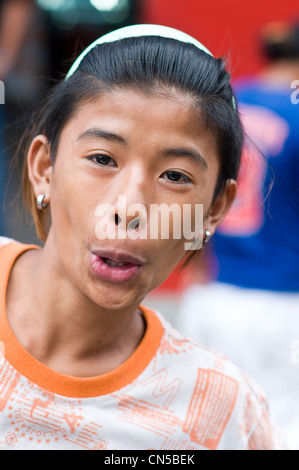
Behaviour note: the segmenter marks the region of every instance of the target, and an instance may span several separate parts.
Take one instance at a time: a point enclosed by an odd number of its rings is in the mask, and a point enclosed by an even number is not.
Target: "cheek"
[[[62,165],[56,166],[52,176],[50,191],[51,211],[52,225],[56,232],[67,232],[67,238],[69,239],[72,233],[76,233],[84,228],[87,228],[87,221],[90,220],[94,212],[95,208],[92,207],[92,198],[91,198],[88,190],[78,181],[74,172],[67,171]]]
[[[160,256],[156,257],[155,273],[150,286],[149,291],[153,290],[160,286],[169,276],[180,262],[183,257],[185,253],[183,246],[183,241],[179,240],[174,241],[176,242],[166,244],[166,243],[160,245],[160,251],[159,249]],[[158,251],[156,249],[156,254]]]

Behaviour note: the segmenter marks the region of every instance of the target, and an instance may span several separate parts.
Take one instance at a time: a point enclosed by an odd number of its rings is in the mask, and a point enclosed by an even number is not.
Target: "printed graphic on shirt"
[[[235,406],[238,389],[238,385],[237,381],[221,373],[211,370],[199,369],[197,380],[184,425],[183,430],[189,433],[193,442],[196,442],[209,449],[213,450],[217,448]]]
[[[181,378],[175,378],[172,380],[169,379],[167,370],[163,369],[141,382],[141,386],[146,386],[150,385],[154,386],[152,393],[153,398],[159,398],[163,397],[162,408],[170,408],[172,402],[178,393],[181,386],[183,382]]]
[[[16,388],[20,379],[20,374],[12,368],[8,367],[6,363],[3,363],[0,367],[0,413],[4,411]]]
[[[176,439],[168,438],[162,443],[160,451],[161,450],[172,450],[174,451],[179,449],[180,450],[198,450],[198,446],[191,442],[190,438],[188,435],[189,439]]]
[[[249,441],[249,450],[259,449],[260,450],[269,450],[273,444],[270,438],[271,432],[269,420],[265,411],[263,414],[253,433],[251,435]]]
[[[180,426],[180,419],[175,415],[173,411],[161,408],[161,407],[152,403],[130,396],[123,396],[118,405],[119,414],[117,415],[117,419],[131,424],[139,428],[149,431],[154,434],[165,438],[176,433],[176,432]]]
[[[58,442],[65,435],[74,433],[78,427],[83,418],[80,414],[80,409],[77,402],[73,403],[74,407],[70,408],[70,403],[64,404],[58,404],[55,399],[54,395],[43,392],[37,393],[36,387],[30,384],[24,385],[23,383],[15,391],[15,396],[10,405],[9,421],[11,432],[12,430],[17,440],[24,438],[33,444],[40,444],[44,442],[48,444]]]
[[[59,443],[64,442],[67,447],[70,443],[77,448],[88,449],[107,449],[108,444],[101,435],[102,431],[102,425],[86,418],[82,409],[80,400],[74,399],[63,399],[40,389],[32,384],[22,384],[16,390],[17,381],[11,382],[10,393],[14,391],[14,397],[10,400],[9,407],[7,432],[4,441],[1,442],[3,435],[2,431],[0,434],[0,448],[5,444],[11,447],[15,446],[19,441],[26,441],[29,446],[48,445],[52,448]]]
[[[155,372],[149,370],[141,380],[136,381],[132,390],[133,394],[117,392],[109,396],[109,414],[106,406],[101,404],[101,397],[89,400],[68,398],[49,393],[24,379],[7,363],[0,371],[0,405],[0,449],[16,448],[21,449],[39,448],[46,449],[119,449],[130,448],[130,442],[140,442],[140,449],[186,450],[205,449],[217,449],[235,409],[239,387],[238,381],[233,378],[215,370],[199,368],[194,380],[190,381],[190,375],[178,377],[165,368]],[[264,407],[258,416],[252,392],[248,392],[246,408],[244,405],[244,426],[241,435],[239,425],[235,422],[235,434],[233,448],[244,440],[249,448],[273,448],[271,423]],[[190,398],[186,400],[186,389]],[[230,422],[230,432],[234,424]],[[120,442],[115,436],[121,436]],[[190,387],[193,392],[189,394]]]

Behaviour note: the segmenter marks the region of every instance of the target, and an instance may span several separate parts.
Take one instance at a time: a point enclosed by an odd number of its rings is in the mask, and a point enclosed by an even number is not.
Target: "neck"
[[[44,364],[61,373],[82,377],[100,375],[116,368],[126,360],[133,353],[140,342],[144,334],[145,327],[143,318],[138,307],[140,301],[121,309],[111,310],[97,305],[76,289],[66,276],[63,268],[50,243],[46,244],[43,249],[28,251],[18,258],[15,264],[10,277],[7,294],[7,316],[14,334],[27,351]]]

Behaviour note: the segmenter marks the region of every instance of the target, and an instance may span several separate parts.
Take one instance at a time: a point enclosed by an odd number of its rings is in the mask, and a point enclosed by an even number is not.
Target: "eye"
[[[167,179],[176,183],[185,184],[191,183],[191,180],[185,175],[179,172],[175,171],[168,171],[164,173],[163,174],[163,175],[167,175]]]
[[[112,158],[107,155],[101,154],[96,154],[98,155],[94,155],[87,157],[88,160],[97,165],[107,166],[111,163],[115,164],[115,162]]]

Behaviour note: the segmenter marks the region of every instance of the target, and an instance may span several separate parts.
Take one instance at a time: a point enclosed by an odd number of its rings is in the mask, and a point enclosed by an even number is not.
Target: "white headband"
[[[105,43],[111,43],[126,38],[146,36],[157,36],[174,39],[183,42],[193,44],[201,50],[212,56],[211,52],[195,39],[187,34],[176,29],[164,26],[147,24],[139,24],[121,28],[111,32],[99,38],[86,48],[76,60],[70,69],[66,77],[66,81],[76,71],[83,59],[95,46]]]
[[[156,36],[173,39],[186,43],[190,43],[197,47],[197,48],[213,57],[213,56],[209,50],[193,37],[179,30],[165,26],[148,24],[139,24],[121,28],[111,32],[99,38],[87,47],[80,55],[73,64],[65,78],[66,81],[73,75],[80,65],[85,56],[96,46],[101,44],[114,42],[126,38],[148,36]],[[233,107],[236,111],[236,104],[234,96],[232,102]]]

